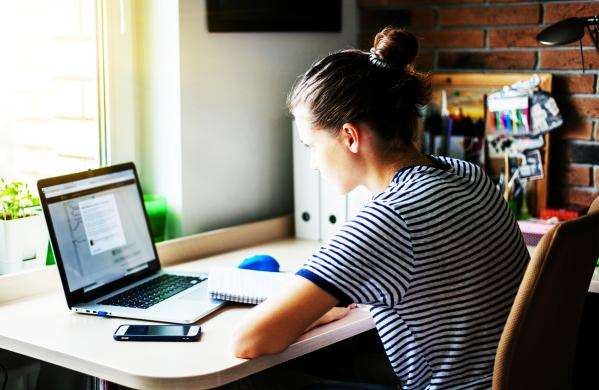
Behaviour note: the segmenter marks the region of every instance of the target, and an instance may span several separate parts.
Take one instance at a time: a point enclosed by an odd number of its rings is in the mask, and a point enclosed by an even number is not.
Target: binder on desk
[[[347,219],[350,219],[356,216],[361,209],[372,197],[373,193],[369,191],[366,187],[362,186],[358,186],[348,194],[347,205]]]
[[[320,240],[320,213],[319,194],[320,180],[318,171],[310,168],[310,151],[301,142],[294,120],[292,125],[293,153],[294,196],[294,208],[295,234],[297,238],[316,240]]]
[[[340,195],[336,189],[331,184],[327,183],[321,178],[320,185],[320,203],[321,207],[320,220],[320,240],[324,242],[328,240],[337,229],[339,229],[346,219],[347,207],[347,197],[344,195]]]

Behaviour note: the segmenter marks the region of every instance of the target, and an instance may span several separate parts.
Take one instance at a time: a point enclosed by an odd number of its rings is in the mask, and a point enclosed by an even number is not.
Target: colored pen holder
[[[166,198],[163,196],[151,194],[144,194],[143,198],[145,206],[149,219],[153,238],[155,242],[165,241],[165,231],[166,223],[167,205]]]

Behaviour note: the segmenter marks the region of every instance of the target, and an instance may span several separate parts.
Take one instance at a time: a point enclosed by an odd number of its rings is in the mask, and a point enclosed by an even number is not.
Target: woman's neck
[[[417,165],[424,165],[429,166],[434,164],[430,158],[417,150],[414,146],[410,145],[409,147],[405,147],[400,151],[380,160],[374,159],[367,169],[366,179],[364,185],[372,192],[378,193],[385,190],[396,173],[402,168]]]

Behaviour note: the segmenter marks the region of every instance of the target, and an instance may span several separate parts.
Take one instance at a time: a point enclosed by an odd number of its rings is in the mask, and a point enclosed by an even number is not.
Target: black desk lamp
[[[580,43],[580,48],[583,72],[584,72],[584,60],[582,48],[582,40],[586,27],[595,47],[599,50],[599,15],[579,18],[575,17],[565,19],[549,26],[539,33],[536,38],[542,45],[555,46],[568,44],[578,40]]]

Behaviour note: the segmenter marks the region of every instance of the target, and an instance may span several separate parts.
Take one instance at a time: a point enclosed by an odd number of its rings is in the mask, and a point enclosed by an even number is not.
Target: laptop
[[[136,170],[134,163],[125,163],[108,167],[62,176],[39,180],[37,185],[68,307],[75,312],[101,316],[112,316],[184,324],[192,323],[222,306],[224,302],[210,298],[207,289],[207,274],[201,273],[173,272],[162,270],[153,240]]]

